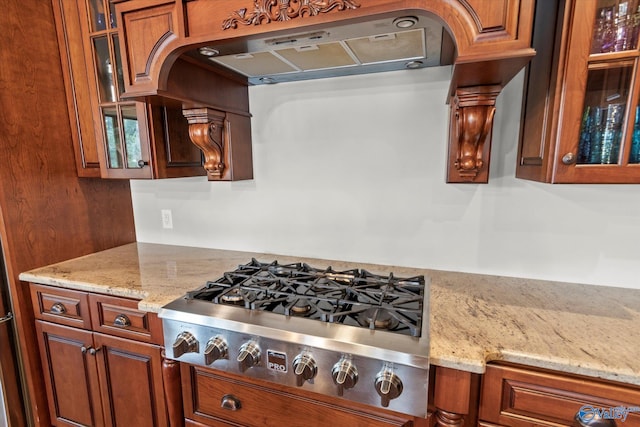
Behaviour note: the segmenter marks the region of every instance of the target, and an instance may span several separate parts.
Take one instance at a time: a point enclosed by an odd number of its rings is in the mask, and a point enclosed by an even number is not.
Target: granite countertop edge
[[[640,386],[640,362],[635,361],[634,354],[640,354],[640,329],[633,326],[640,318],[640,309],[631,308],[640,300],[640,290],[611,288],[616,300],[632,300],[609,314],[605,312],[589,313],[588,300],[583,307],[561,306],[558,295],[571,292],[556,286],[574,287],[585,294],[585,301],[606,291],[606,287],[571,284],[559,284],[523,279],[385,266],[367,266],[371,268],[390,269],[404,275],[424,271],[431,279],[430,308],[431,364],[481,374],[485,372],[487,363],[501,361],[615,381]],[[157,263],[167,270],[168,282],[176,282],[181,275],[182,264],[191,262],[191,257],[226,265],[237,265],[237,261],[252,256],[268,256],[263,254],[139,243],[128,245],[21,273],[19,280],[64,288],[136,299],[140,310],[157,313],[162,306],[201,286],[199,273],[186,278],[187,283],[194,278],[191,288],[185,283],[162,286],[152,272],[147,287],[144,274]],[[587,322],[584,326],[604,324],[602,330],[592,331],[590,339],[609,340],[593,348],[586,347],[572,324],[579,321]],[[129,265],[124,260],[136,254],[139,258]],[[627,335],[626,344],[618,341]],[[607,350],[608,344],[615,345]]]

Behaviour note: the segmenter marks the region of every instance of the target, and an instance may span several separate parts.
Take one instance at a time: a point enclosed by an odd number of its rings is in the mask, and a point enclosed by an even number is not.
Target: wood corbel
[[[227,124],[224,113],[208,108],[196,108],[194,109],[183,109],[183,114],[187,119],[189,126],[189,135],[192,142],[203,152],[204,158],[204,166],[209,180],[221,180],[228,166],[225,162],[226,153],[228,149],[228,142],[225,137],[228,132],[223,131]]]
[[[501,86],[493,85],[461,88],[457,89],[450,103],[450,122],[449,157],[447,183],[487,183],[489,176],[489,166],[493,121],[495,110],[495,102],[502,88]]]
[[[195,107],[183,105],[183,113],[189,125],[189,136],[192,142],[202,151],[204,158],[204,165],[209,181],[231,181],[253,179],[250,115],[221,111],[207,107]]]

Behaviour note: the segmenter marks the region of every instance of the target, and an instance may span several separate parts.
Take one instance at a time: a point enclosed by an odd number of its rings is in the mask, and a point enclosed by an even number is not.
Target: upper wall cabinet
[[[151,98],[139,100],[122,100],[121,95],[124,91],[123,72],[114,4],[107,0],[53,0],[63,70],[65,77],[67,97],[78,175],[82,177],[127,178],[165,178],[186,176],[205,175],[201,152],[190,141],[187,121],[183,116],[181,103]]]
[[[453,65],[451,85],[446,101],[451,105],[447,182],[487,183],[495,102],[501,90],[536,54],[530,46],[535,0],[329,0],[131,0],[117,2],[116,9],[124,74],[124,98],[133,99],[151,95],[179,100],[188,107],[184,111],[189,120],[192,139],[205,153],[207,171],[210,179],[231,175],[244,175],[241,159],[247,149],[222,136],[223,144],[217,143],[210,135],[217,135],[219,111],[235,115],[233,119],[243,123],[248,107],[229,82],[242,81],[252,84],[279,84],[297,80],[445,65]],[[215,68],[223,78],[200,78],[206,68]],[[231,165],[231,171],[227,170],[227,161],[241,164]],[[238,135],[231,122],[231,135]]]
[[[638,36],[640,25],[640,12],[638,0],[567,0],[563,2],[538,2],[533,39],[538,55],[530,64],[526,79],[517,177],[551,183],[640,183],[640,109],[639,104],[640,86]]]

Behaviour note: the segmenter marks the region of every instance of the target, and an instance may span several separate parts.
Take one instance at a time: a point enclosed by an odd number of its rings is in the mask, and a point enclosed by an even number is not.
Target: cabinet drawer
[[[91,329],[91,321],[88,297],[88,293],[84,292],[34,284],[30,284],[30,289],[35,318],[56,323],[86,329]]]
[[[161,345],[163,340],[162,335],[162,325],[156,314],[138,310],[138,300],[95,294],[90,294],[89,298],[91,309],[91,319],[94,331],[101,332],[112,335]]]
[[[589,405],[597,410],[615,408],[638,408],[640,404],[640,388],[582,377],[541,370],[537,370],[515,366],[489,365],[483,379],[479,418],[487,425],[493,423],[507,426],[572,425],[576,414],[584,405]],[[637,410],[629,413],[624,423],[625,427],[640,427],[640,414]],[[623,421],[619,419],[615,421],[620,425]]]
[[[314,425],[361,427],[383,427],[398,426],[409,427],[413,425],[413,419],[409,417],[403,418],[378,411],[374,408],[367,412],[353,408],[347,408],[331,403],[287,392],[258,383],[249,382],[231,377],[219,375],[215,370],[182,364],[183,392],[185,407],[185,417],[206,425],[226,425],[225,422],[233,425],[278,427],[286,425],[301,426],[309,425],[311,419]],[[223,409],[223,401],[227,407]],[[236,410],[231,408],[236,404]]]

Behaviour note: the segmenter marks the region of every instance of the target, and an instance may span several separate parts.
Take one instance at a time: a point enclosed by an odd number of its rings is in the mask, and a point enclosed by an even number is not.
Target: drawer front
[[[369,412],[344,407],[283,391],[260,384],[256,384],[229,377],[219,375],[213,370],[182,364],[183,393],[185,405],[185,417],[205,425],[239,425],[249,427],[269,427],[319,425],[318,426],[381,427],[399,426],[408,427],[413,426],[413,418],[402,418],[381,413],[374,408]]]
[[[54,287],[35,284],[31,283],[30,289],[35,318],[64,325],[77,327],[84,329],[91,329],[91,320],[89,306],[88,293],[84,292]]]
[[[101,332],[107,334],[161,345],[163,341],[162,332],[162,325],[156,314],[138,310],[138,300],[95,294],[90,294],[89,299],[91,307],[91,319],[94,331]]]
[[[479,416],[485,426],[493,423],[508,426],[573,425],[575,416],[582,407],[586,413],[594,413],[598,411],[609,411],[615,417],[617,408],[630,409],[623,424],[622,419],[617,419],[615,423],[629,427],[640,427],[640,388],[573,376],[564,375],[560,373],[534,370],[512,366],[489,365],[484,376]]]

